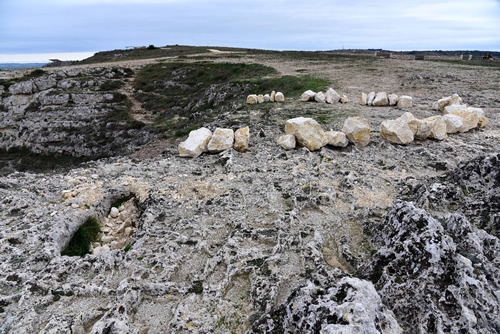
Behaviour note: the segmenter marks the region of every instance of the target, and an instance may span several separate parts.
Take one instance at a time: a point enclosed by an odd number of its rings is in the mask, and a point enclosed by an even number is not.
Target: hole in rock
[[[130,250],[132,240],[136,230],[140,213],[135,196],[126,196],[118,199],[112,204],[106,216],[100,221],[95,217],[88,218],[76,232],[71,239],[61,255],[74,256],[83,256],[87,254],[97,254],[112,250],[123,249],[126,251]]]

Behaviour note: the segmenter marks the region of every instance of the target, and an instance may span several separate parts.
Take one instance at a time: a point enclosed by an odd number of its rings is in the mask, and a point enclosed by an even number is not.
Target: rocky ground
[[[328,81],[338,92],[351,98],[349,103],[332,105],[302,102],[285,91],[286,103],[247,106],[240,94],[233,94],[201,124],[213,130],[218,126],[234,128],[250,126],[250,148],[245,154],[231,150],[190,159],[178,157],[177,144],[186,137],[162,138],[149,123],[123,137],[123,129],[104,132],[112,138],[127,138],[110,157],[89,161],[61,171],[17,171],[10,160],[0,179],[0,333],[407,333],[499,333],[500,275],[499,268],[500,146],[500,72],[497,68],[437,62],[343,57],[325,58],[249,53],[233,54],[211,53],[162,61],[257,63],[277,69],[275,76],[308,74]],[[121,73],[133,81],[143,66],[158,60],[141,60],[134,62],[91,65],[69,69],[48,69],[41,79],[53,78],[50,89],[27,83],[42,79],[21,80],[14,92],[3,89],[1,117],[7,128],[0,140],[3,150],[16,140],[37,153],[54,153],[52,144],[43,145],[38,125],[44,112],[74,121],[82,115],[77,92],[42,93],[72,79],[66,73],[73,71],[105,79],[109,73]],[[483,108],[490,121],[488,127],[448,136],[446,140],[418,140],[407,146],[387,144],[378,134],[380,123],[409,111],[419,118],[440,114],[430,108],[433,101],[456,92],[471,106]],[[300,116],[316,118],[324,128],[340,131],[347,116],[362,116],[371,122],[372,132],[368,147],[325,148],[311,153],[306,147],[287,152],[277,145],[287,119]],[[130,218],[129,234],[120,246],[93,245],[100,250],[82,257],[61,255],[79,227],[92,216],[110,229],[119,228]],[[370,107],[357,104],[361,92],[381,91],[413,96],[414,106],[406,111],[391,107]],[[105,98],[121,91],[134,106],[128,109],[130,117],[140,114],[140,107],[129,97],[139,93],[124,85],[108,90],[85,88],[87,99],[96,89],[104,100],[82,103],[88,110],[112,108]],[[65,134],[58,146],[82,151],[103,146]],[[119,200],[132,197],[139,215],[110,208]],[[82,133],[110,122],[98,119],[106,113],[82,122],[75,131]],[[48,99],[67,95],[76,105],[45,103]],[[30,108],[18,100],[23,98],[41,103]],[[142,121],[152,112],[144,109]],[[25,129],[21,136],[17,131],[22,125]]]

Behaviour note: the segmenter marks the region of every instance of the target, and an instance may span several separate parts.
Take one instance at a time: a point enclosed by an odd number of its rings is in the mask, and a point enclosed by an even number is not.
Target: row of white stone
[[[251,94],[247,96],[246,104],[253,104],[269,102],[284,102],[285,100],[284,94],[281,92],[275,92],[274,90],[269,94],[264,94],[266,95],[260,94]]]
[[[413,101],[412,97],[404,95],[399,97],[397,94],[390,93],[392,94],[388,94],[385,92],[371,92],[367,94],[363,92],[360,99],[359,103],[362,105],[375,106],[396,106],[399,108],[409,108],[413,106]]]
[[[349,101],[347,95],[339,95],[334,89],[330,88],[324,93],[322,92],[316,92],[309,90],[305,91],[301,96],[299,100],[303,102],[314,101],[320,103],[324,103],[335,104],[340,102],[342,103],[346,103]]]
[[[250,135],[249,132],[249,126],[239,129],[235,132],[231,129],[217,128],[213,133],[208,129],[203,127],[197,130],[191,131],[187,139],[179,144],[178,148],[180,157],[187,157],[196,158],[202,153],[207,152],[214,153],[218,153],[226,150],[232,148],[240,152],[246,152],[248,149]]]
[[[440,99],[439,105],[445,114],[444,116],[439,115],[421,119],[415,118],[413,114],[407,112],[397,119],[383,121],[380,127],[380,134],[386,141],[397,144],[409,144],[415,139],[422,139],[431,138],[443,141],[450,133],[465,132],[477,127],[484,127],[488,125],[488,120],[481,108],[468,107],[465,105],[452,103],[462,103],[462,99],[457,96]],[[316,121],[310,118],[298,117],[287,121],[285,128],[286,135],[281,136],[278,140],[278,145],[287,150],[294,149],[297,144],[306,147],[311,151],[315,151],[326,145],[331,145],[337,147],[346,147],[350,141],[357,146],[365,146],[369,143],[371,127],[369,121],[360,117],[351,117],[346,120],[341,131],[324,131]]]

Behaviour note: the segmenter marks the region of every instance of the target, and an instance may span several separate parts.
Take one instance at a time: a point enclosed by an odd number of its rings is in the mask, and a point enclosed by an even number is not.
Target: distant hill
[[[47,64],[45,63],[0,63],[0,70],[14,70],[32,68],[38,68],[42,67]]]

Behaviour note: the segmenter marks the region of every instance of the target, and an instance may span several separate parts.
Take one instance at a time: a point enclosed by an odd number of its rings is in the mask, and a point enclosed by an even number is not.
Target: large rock
[[[275,100],[276,92],[273,90],[270,95],[270,102],[275,102]]]
[[[33,82],[31,81],[24,81],[14,84],[9,87],[9,91],[12,95],[16,95],[20,94],[27,95],[32,94],[34,91]]]
[[[394,94],[389,94],[388,96],[389,104],[390,106],[394,106],[398,104],[397,103],[399,99],[398,95]]]
[[[414,135],[412,131],[404,120],[400,118],[393,120],[386,120],[381,123],[380,134],[382,138],[391,143],[397,144],[401,144],[405,145],[411,143],[414,139]]]
[[[315,94],[314,99],[317,102],[321,103],[325,103],[326,101],[326,97],[324,93],[323,92],[319,92]]]
[[[301,145],[308,148],[311,152],[319,149],[327,144],[328,140],[323,130],[319,124],[314,120],[310,118],[299,117],[297,118],[291,119],[286,122],[285,130],[286,134],[293,134],[296,138],[297,142]]]
[[[447,133],[454,133],[459,132],[460,128],[464,127],[463,126],[463,121],[461,117],[457,115],[453,114],[447,114],[442,117],[446,124],[446,129]]]
[[[340,99],[340,102],[343,104],[345,104],[349,102],[348,96],[344,94],[343,94]]]
[[[400,108],[409,108],[413,106],[413,101],[412,97],[408,96],[402,96],[398,98],[397,107]]]
[[[209,129],[205,128],[201,128],[190,132],[187,140],[180,143],[178,147],[180,157],[190,157],[194,158],[199,156],[202,153],[207,151],[207,146],[210,141],[212,137],[212,133]]]
[[[348,145],[348,141],[347,137],[344,132],[334,131],[326,131],[325,134],[328,140],[328,145],[334,146],[337,147],[345,147]]]
[[[444,112],[446,107],[448,106],[455,105],[462,105],[463,101],[463,99],[457,94],[453,94],[452,96],[444,97],[433,103],[432,109],[438,110]]]
[[[239,152],[245,152],[248,150],[250,134],[249,131],[249,127],[247,126],[248,127],[241,128],[236,131],[234,135],[235,140],[234,143],[234,149]]]
[[[341,98],[340,96],[334,89],[330,88],[326,91],[326,102],[330,104],[338,103]]]
[[[372,105],[375,98],[376,94],[375,92],[370,92],[367,97],[367,105]]]
[[[429,125],[431,129],[431,133],[429,137],[432,138],[439,140],[444,140],[447,136],[447,126],[445,122],[442,117],[443,116],[434,116],[423,119],[422,121]]]
[[[429,123],[421,120],[414,117],[414,115],[408,112],[407,112],[398,118],[404,121],[408,124],[408,126],[413,133],[415,139],[424,139],[428,138],[431,134],[432,130]]]
[[[357,146],[365,146],[369,143],[370,139],[370,124],[367,120],[360,117],[349,117],[344,123],[343,127],[342,132],[344,132],[349,140],[351,142]]]
[[[291,150],[295,149],[296,145],[296,140],[295,136],[291,134],[281,136],[278,140],[278,144],[284,149],[287,150]]]
[[[451,110],[450,114],[453,114],[458,116],[462,118],[463,124],[463,125],[459,130],[459,132],[466,132],[478,126],[478,125],[480,118],[477,109],[479,108],[474,108],[469,107],[465,108],[462,108]]]
[[[283,93],[281,92],[277,92],[275,96],[275,102],[283,102],[285,101],[285,97]]]
[[[463,104],[456,104],[454,105],[449,105],[447,106],[442,110],[444,114],[448,114],[455,110],[467,109],[467,105]]]
[[[372,104],[374,105],[372,106],[385,106],[389,105],[388,97],[386,92],[378,92],[375,97]]]
[[[259,103],[260,104],[265,102],[264,97],[264,95],[263,94],[259,94],[258,96],[257,94],[257,103]]]
[[[361,93],[361,98],[360,96],[359,104],[364,105],[366,105],[368,100],[368,96],[365,92]]]
[[[305,102],[309,101],[313,101],[315,97],[316,93],[311,90],[307,90],[301,95],[300,100],[301,101]]]
[[[208,151],[212,153],[216,153],[224,151],[229,149],[233,147],[234,139],[234,131],[231,129],[227,129],[217,128],[214,132],[210,141],[207,146]]]
[[[264,102],[270,102],[270,95],[269,94],[266,94],[263,96]]]
[[[249,104],[256,104],[258,102],[257,99],[257,95],[255,94],[250,94],[252,95],[248,95],[247,98],[246,103]]]

